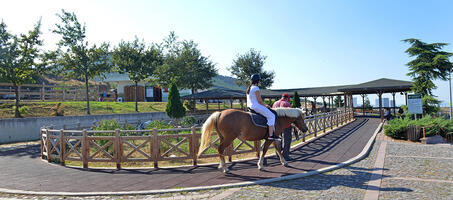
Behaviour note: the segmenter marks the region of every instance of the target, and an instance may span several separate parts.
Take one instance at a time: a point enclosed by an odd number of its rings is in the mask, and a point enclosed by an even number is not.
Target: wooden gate
[[[124,101],[127,102],[135,102],[135,86],[133,85],[131,86],[125,86],[124,89]],[[140,86],[139,84],[138,89],[138,97],[137,97],[139,102],[143,102],[145,99],[145,90],[144,86]]]

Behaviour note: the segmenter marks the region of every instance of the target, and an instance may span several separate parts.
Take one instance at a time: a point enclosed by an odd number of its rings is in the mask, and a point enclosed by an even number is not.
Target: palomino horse
[[[213,129],[215,128],[220,139],[220,143],[218,149],[220,160],[219,168],[225,173],[229,172],[228,168],[225,165],[224,150],[237,138],[239,138],[250,141],[258,141],[267,138],[267,132],[266,128],[255,126],[251,120],[249,113],[235,109],[228,109],[221,112],[213,112],[203,125],[202,129],[201,142],[198,155],[199,157],[203,152],[210,144],[210,140]],[[301,109],[291,108],[277,108],[276,110],[278,117],[276,118],[275,129],[275,133],[278,137],[282,133],[283,129],[293,124],[301,131],[306,132],[308,129],[304,121],[304,113]],[[274,141],[266,140],[257,165],[259,170],[263,170],[263,163],[264,157],[270,145]],[[274,146],[275,146],[281,162],[283,166],[288,166],[282,155],[280,146],[274,142]]]

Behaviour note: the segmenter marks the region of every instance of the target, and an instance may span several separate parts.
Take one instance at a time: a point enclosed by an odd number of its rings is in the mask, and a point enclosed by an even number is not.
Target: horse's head
[[[294,122],[293,122],[296,127],[300,130],[305,133],[306,132],[308,131],[308,127],[306,125],[304,121],[305,115],[305,111],[301,110],[300,109],[301,113],[297,118],[296,118]]]

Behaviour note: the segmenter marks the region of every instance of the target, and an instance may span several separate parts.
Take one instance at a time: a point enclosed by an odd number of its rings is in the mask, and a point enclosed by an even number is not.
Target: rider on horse
[[[259,74],[253,74],[251,77],[251,83],[248,88],[246,92],[247,94],[247,106],[251,109],[267,118],[267,124],[269,127],[268,131],[269,135],[268,140],[275,140],[279,138],[274,135],[275,115],[268,109],[271,108],[267,105],[265,105],[261,97],[259,86],[260,82],[260,78],[261,79]]]

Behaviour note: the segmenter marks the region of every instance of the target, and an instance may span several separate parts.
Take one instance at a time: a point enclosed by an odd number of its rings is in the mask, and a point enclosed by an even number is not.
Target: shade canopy
[[[333,96],[348,94],[372,94],[379,93],[402,92],[410,91],[413,84],[407,81],[383,78],[355,85],[347,85],[333,86],[321,87],[303,88],[283,89],[265,90],[261,90],[261,94],[263,98],[279,98],[284,93],[288,93],[292,96],[295,90],[300,97],[310,97]],[[242,90],[234,90],[223,88],[217,88],[189,95],[183,96],[182,99],[199,99],[201,100],[206,99],[246,99],[246,92]]]

